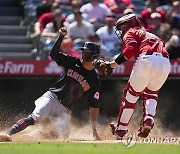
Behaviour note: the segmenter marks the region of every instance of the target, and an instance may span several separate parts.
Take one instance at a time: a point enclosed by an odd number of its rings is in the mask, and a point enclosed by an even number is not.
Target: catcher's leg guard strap
[[[10,128],[7,133],[8,135],[12,135],[23,130],[30,125],[33,125],[35,121],[34,120],[33,118],[29,117],[21,119],[17,122],[17,123]]]

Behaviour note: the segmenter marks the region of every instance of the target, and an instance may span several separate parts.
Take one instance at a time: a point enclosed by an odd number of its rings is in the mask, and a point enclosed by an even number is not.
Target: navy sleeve
[[[63,54],[61,49],[60,48],[62,41],[64,37],[63,35],[60,35],[57,39],[50,53],[50,56],[58,65],[66,67],[73,61],[77,58],[72,57],[69,55]]]
[[[89,103],[90,107],[99,108],[99,104],[100,90],[100,80],[99,83],[96,83],[96,87],[92,88],[91,92],[90,90]]]

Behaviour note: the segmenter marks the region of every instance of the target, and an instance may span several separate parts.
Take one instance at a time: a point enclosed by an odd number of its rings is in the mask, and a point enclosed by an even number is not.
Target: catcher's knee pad
[[[146,88],[143,92],[142,94],[143,98],[147,100],[148,99],[155,99],[157,102],[158,98],[158,94],[159,90],[155,91],[149,90],[151,89]]]
[[[153,117],[154,117],[156,113],[156,109],[158,102],[158,91],[154,91],[150,90],[147,88],[143,91],[142,95],[143,107],[143,114],[144,120],[148,119],[152,119],[153,121]]]
[[[131,109],[130,105],[131,107],[133,103],[134,105],[137,101],[141,93],[142,92],[136,92],[130,84],[129,82],[124,89],[123,92],[123,100],[125,104],[127,104]]]

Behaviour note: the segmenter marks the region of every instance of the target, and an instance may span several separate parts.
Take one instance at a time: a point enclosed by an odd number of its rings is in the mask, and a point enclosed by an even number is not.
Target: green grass
[[[101,154],[99,153],[106,154],[180,154],[180,145],[173,145],[153,144],[137,144],[131,148],[127,148],[123,145],[119,143],[113,144],[108,143],[104,143],[100,144],[101,143],[80,143],[62,142],[64,143],[58,142],[44,142],[22,143],[18,142],[18,143],[13,142],[11,143],[0,143],[0,154],[75,154],[73,153],[80,154]]]

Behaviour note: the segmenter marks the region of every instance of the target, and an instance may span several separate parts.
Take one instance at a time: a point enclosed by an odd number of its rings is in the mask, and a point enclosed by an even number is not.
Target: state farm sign
[[[33,60],[1,60],[0,63],[0,75],[7,76],[11,76],[15,75],[22,76],[39,76],[56,75],[60,75],[63,71],[63,67],[58,66],[54,61],[50,60],[39,60],[41,61]]]
[[[0,63],[0,73],[3,74],[33,74],[34,70],[34,64],[30,63],[32,64],[23,63],[17,64],[18,63],[13,63],[13,61],[5,61],[4,63]]]
[[[63,67],[57,65],[56,62],[55,62],[51,60],[17,60],[0,60],[0,76],[47,76],[51,75],[58,76],[64,71]],[[113,76],[121,77],[122,76],[129,76],[131,72],[133,66],[133,62],[129,61],[120,65],[113,69]],[[171,62],[171,67],[170,76],[180,76],[180,61],[178,60],[174,60],[172,61]]]

